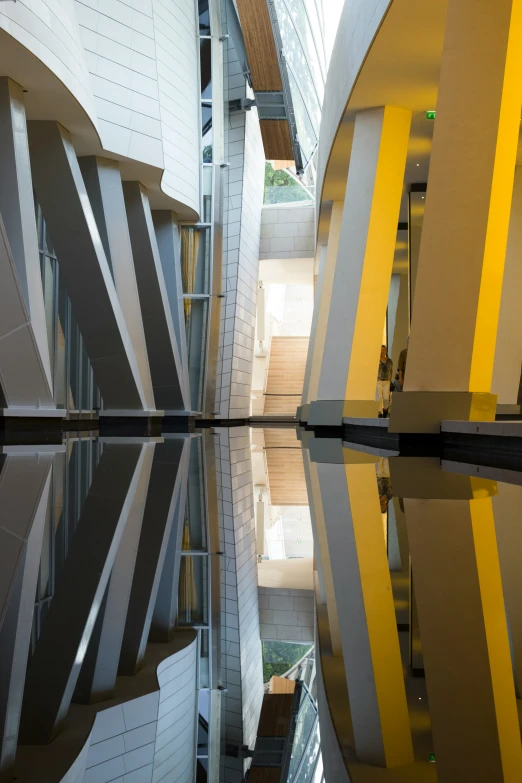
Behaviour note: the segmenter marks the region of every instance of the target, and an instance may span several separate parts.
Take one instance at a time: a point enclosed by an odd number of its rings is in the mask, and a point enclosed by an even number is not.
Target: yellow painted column
[[[338,249],[316,400],[311,402],[309,424],[340,425],[344,416],[377,416],[378,405],[375,399],[378,368],[391,277],[411,120],[411,111],[390,106],[360,111],[356,117]]]
[[[503,591],[510,633],[513,670],[517,694],[520,699],[522,693],[522,571],[520,554],[522,550],[522,527],[520,518],[522,505],[522,486],[504,483],[498,483],[498,493],[493,499],[493,506]]]
[[[362,762],[388,768],[399,767],[413,762],[412,742],[393,598],[378,493],[375,465],[377,458],[367,454],[344,449],[342,458],[345,462],[335,464],[320,462],[316,464],[339,623],[339,628],[357,758]]]
[[[332,294],[343,212],[343,202],[335,201],[332,205],[326,252],[320,273],[314,311],[315,331],[311,337],[309,352],[310,369],[308,383],[303,395],[303,404],[305,408],[302,412],[302,420],[308,421],[310,403],[317,398],[321,366]]]
[[[404,393],[395,396],[389,430],[405,432],[439,432],[441,419],[494,420],[496,397],[490,394],[515,165],[519,133],[522,96],[522,0],[449,0],[427,191]]]
[[[497,395],[497,412],[507,414],[520,413],[520,408],[517,404],[522,365],[522,321],[520,310],[520,296],[522,289],[522,167],[516,166],[507,247],[494,362],[492,386],[492,392]]]
[[[461,783],[465,781],[514,783],[520,780],[522,765],[522,752],[496,536],[492,497],[496,492],[496,483],[443,472],[437,460],[401,458],[390,461],[393,491],[403,497],[408,535],[438,778],[445,783]]]

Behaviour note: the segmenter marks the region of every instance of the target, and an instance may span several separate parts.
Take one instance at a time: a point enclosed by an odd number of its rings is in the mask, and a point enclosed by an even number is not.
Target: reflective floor
[[[251,780],[267,759],[253,752],[265,693],[260,644],[266,629],[257,582],[284,597],[308,588],[315,594],[315,655],[307,662],[307,678],[291,734],[278,762],[286,780],[318,783],[326,781],[497,781],[522,779],[519,708],[522,671],[522,474],[512,470],[387,452],[294,429],[235,428],[164,434],[156,438],[69,433],[57,444],[34,442],[2,446],[0,482],[0,687],[1,771],[4,780],[92,783],[166,781],[240,781],[252,762]],[[270,508],[261,528],[257,506],[263,499]]]

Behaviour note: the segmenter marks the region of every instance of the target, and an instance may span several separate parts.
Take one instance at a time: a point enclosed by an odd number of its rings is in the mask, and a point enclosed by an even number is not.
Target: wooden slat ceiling
[[[266,0],[236,0],[243,33],[253,87],[254,91],[282,91],[282,84],[275,42],[273,35],[268,6]]]
[[[295,428],[287,429],[264,429],[266,459],[271,501],[272,505],[281,506],[309,506],[303,462],[301,445],[297,439]]]
[[[262,136],[266,159],[271,160],[278,160],[293,161],[294,155],[292,146],[289,123],[285,120],[281,120],[265,119],[260,121],[260,127]]]
[[[283,88],[275,42],[268,7],[266,0],[236,0],[245,44],[252,85],[255,92],[282,92]],[[266,119],[260,122],[266,160],[294,160],[289,126],[287,121]]]

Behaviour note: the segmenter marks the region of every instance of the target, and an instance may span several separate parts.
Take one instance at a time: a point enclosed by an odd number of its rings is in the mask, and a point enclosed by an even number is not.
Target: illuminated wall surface
[[[386,783],[518,783],[522,776],[520,713],[522,650],[519,513],[522,478],[520,263],[522,196],[520,157],[522,10],[520,0],[435,0],[430,4],[388,0],[351,0],[344,4],[328,70],[325,44],[329,5],[318,0],[270,0],[260,22],[269,36],[248,49],[275,55],[256,62],[276,103],[262,102],[246,57],[246,20],[256,21],[246,0],[5,0],[0,3],[0,780],[24,783]],[[266,128],[284,143],[290,127],[302,155],[303,175],[265,165]],[[394,362],[391,398],[380,407],[375,390],[383,339]]]

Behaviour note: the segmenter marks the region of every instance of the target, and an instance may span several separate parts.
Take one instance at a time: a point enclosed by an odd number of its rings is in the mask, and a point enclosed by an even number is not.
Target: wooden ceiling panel
[[[282,91],[282,84],[277,54],[268,7],[266,0],[236,0],[248,59],[253,89],[257,91]]]
[[[279,160],[292,161],[293,166],[294,156],[290,133],[290,129],[287,120],[278,120],[266,119],[260,121],[261,132],[265,153],[266,160]]]
[[[309,504],[304,469],[301,444],[297,440],[295,429],[264,429],[265,448],[271,503],[277,506],[308,506]]]

